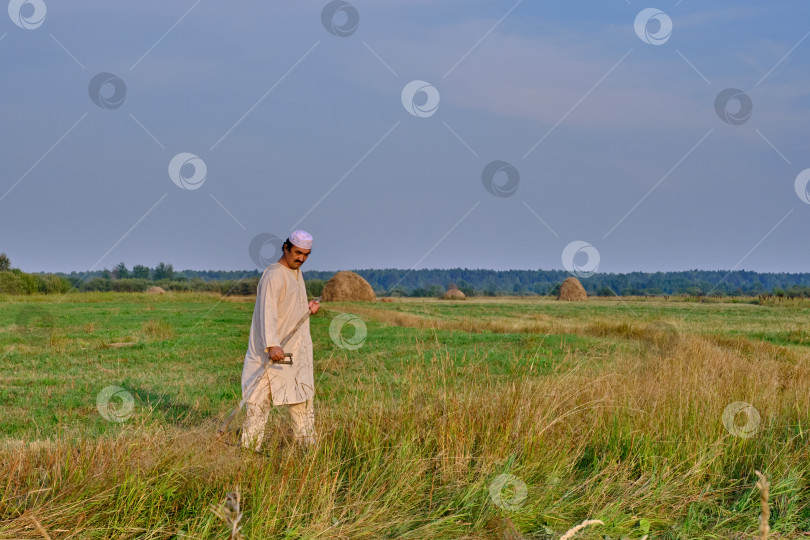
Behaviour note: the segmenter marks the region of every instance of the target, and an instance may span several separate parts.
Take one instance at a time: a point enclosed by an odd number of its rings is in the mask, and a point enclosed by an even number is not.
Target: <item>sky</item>
[[[99,1],[10,0],[6,17],[0,10],[0,247],[17,267],[30,272],[80,271],[166,262],[178,269],[259,270],[276,256],[280,241],[296,228],[313,234],[313,251],[304,269],[419,268],[567,269],[572,273],[741,269],[768,272],[810,272],[810,195],[810,5],[803,0],[773,2],[668,0],[652,4],[635,0],[572,1],[386,0],[259,2],[252,0]]]

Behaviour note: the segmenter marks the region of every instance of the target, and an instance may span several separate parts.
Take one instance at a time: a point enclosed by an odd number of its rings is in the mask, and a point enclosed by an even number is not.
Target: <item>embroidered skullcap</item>
[[[291,233],[289,238],[291,243],[296,246],[302,249],[311,249],[312,243],[312,236],[308,232],[301,230],[296,230]]]

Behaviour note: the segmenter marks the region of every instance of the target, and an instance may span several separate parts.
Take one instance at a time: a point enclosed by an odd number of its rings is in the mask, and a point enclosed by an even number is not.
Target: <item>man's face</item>
[[[293,269],[300,268],[307,259],[312,249],[303,249],[293,245],[289,251],[285,251],[283,255],[288,266]]]

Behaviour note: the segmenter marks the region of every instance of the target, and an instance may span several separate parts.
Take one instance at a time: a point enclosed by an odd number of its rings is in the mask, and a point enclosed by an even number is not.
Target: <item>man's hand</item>
[[[308,305],[311,314],[316,314],[320,306],[319,302],[315,300],[311,300]]]
[[[268,351],[268,355],[271,361],[275,362],[279,362],[284,360],[285,358],[283,349],[280,347],[270,347]]]

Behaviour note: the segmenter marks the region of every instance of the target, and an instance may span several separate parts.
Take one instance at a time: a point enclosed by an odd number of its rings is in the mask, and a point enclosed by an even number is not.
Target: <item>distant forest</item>
[[[177,291],[203,291],[237,295],[254,295],[261,272],[254,270],[237,271],[195,270],[174,271],[173,265],[161,262],[154,268],[136,264],[131,270],[122,262],[113,268],[79,273],[26,273],[11,267],[11,261],[4,253],[0,253],[0,294],[64,293],[71,290],[92,291],[140,292],[155,286]],[[623,274],[601,273],[580,280],[590,296],[755,296],[766,294],[782,297],[810,297],[810,273],[760,273],[749,271],[719,271],[692,270],[688,271],[646,273],[636,272]],[[378,296],[434,297],[440,295],[453,284],[468,296],[505,296],[556,295],[561,283],[571,274],[558,270],[513,270],[503,271],[458,268],[413,270],[395,269],[363,269],[354,271],[368,281]],[[304,271],[308,294],[319,296],[325,283],[336,271]]]
[[[770,294],[797,297],[810,297],[810,273],[793,274],[783,273],[761,273],[746,271],[713,271],[692,270],[688,271],[650,273],[636,272],[624,274],[600,273],[579,280],[590,295],[604,296],[627,295],[757,296],[761,294]],[[561,282],[572,275],[562,270],[504,270],[458,269],[425,269],[419,270],[383,269],[354,270],[370,283],[378,295],[435,296],[445,290],[452,283],[469,296],[528,295],[556,295]],[[335,272],[306,271],[305,279],[327,281]]]
[[[766,294],[793,297],[810,297],[810,273],[760,273],[748,271],[719,271],[691,270],[687,271],[646,273],[636,272],[623,274],[601,273],[580,280],[589,295],[602,296],[626,295],[755,296]],[[571,274],[560,270],[513,270],[503,271],[455,268],[410,270],[400,269],[369,269],[353,270],[367,280],[378,295],[428,297],[440,295],[453,283],[468,296],[533,295],[556,295],[560,285]],[[157,283],[166,290],[210,290],[232,294],[254,294],[260,271],[174,270],[171,264],[160,263],[155,269],[139,265],[130,270],[121,263],[113,269],[84,273],[58,274],[78,290],[142,290]],[[323,285],[336,271],[304,271],[310,294],[319,295]]]

